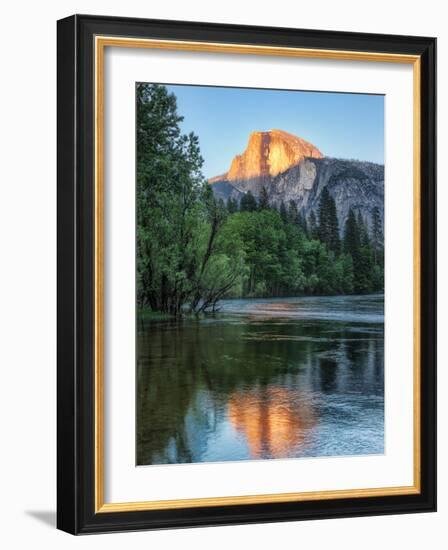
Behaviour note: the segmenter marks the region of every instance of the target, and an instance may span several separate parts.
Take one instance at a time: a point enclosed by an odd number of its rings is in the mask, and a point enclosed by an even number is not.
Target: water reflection
[[[281,458],[290,457],[292,449],[299,449],[304,443],[306,433],[314,424],[314,412],[310,403],[305,399],[300,399],[297,404],[297,392],[275,386],[264,388],[262,392],[257,389],[245,391],[236,391],[230,397],[228,405],[228,412],[230,421],[235,430],[245,436],[251,458],[255,459],[270,458]]]
[[[153,464],[315,456],[326,456],[382,453],[384,449],[384,383],[383,378],[384,346],[382,314],[384,301],[377,297],[298,299],[271,301],[232,301],[225,304],[221,314],[201,320],[139,323],[137,346],[137,464]]]

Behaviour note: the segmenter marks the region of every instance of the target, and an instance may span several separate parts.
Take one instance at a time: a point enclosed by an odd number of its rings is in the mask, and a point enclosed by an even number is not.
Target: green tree
[[[360,242],[362,246],[366,246],[370,245],[370,242],[368,228],[366,223],[362,215],[361,211],[358,211],[357,220],[358,230],[359,234]]]
[[[372,279],[372,290],[376,292],[383,291],[384,289],[384,270],[380,265],[376,264],[373,266]]]
[[[260,195],[258,201],[258,210],[264,210],[270,208],[269,197],[267,190],[265,186],[263,186],[261,190]]]
[[[350,208],[347,219],[345,224],[344,239],[344,251],[352,257],[353,261],[358,258],[361,244],[358,226],[355,215],[352,209]]]
[[[288,223],[288,214],[284,201],[282,200],[280,204],[279,210],[280,216],[283,222],[284,223]]]
[[[318,226],[315,212],[316,211],[312,210],[309,216],[308,231],[309,237],[312,239],[317,239],[319,238],[318,231]]]
[[[204,189],[205,181],[201,173],[203,161],[199,149],[198,138],[192,133],[185,135],[181,133],[179,124],[183,118],[178,115],[175,95],[168,93],[164,86],[141,84],[137,86],[137,298],[140,304],[149,306],[155,310],[178,314],[185,299],[191,291],[192,277],[196,267],[198,254],[196,237],[199,231],[203,214],[200,203],[200,196]]]
[[[324,294],[329,295],[337,293],[337,287],[335,275],[335,260],[334,253],[329,251],[324,243],[314,239],[305,241],[302,253],[303,255],[303,267],[306,280],[305,285],[305,290],[307,294]]]
[[[333,198],[329,192],[327,186],[322,190],[319,207],[319,220],[318,235],[320,240],[327,245],[328,249],[332,251],[337,255],[340,251],[339,226],[335,202]]]
[[[354,290],[354,274],[353,261],[351,255],[347,254],[341,254],[339,258],[341,269],[342,274],[341,281],[341,293],[346,294],[352,294]]]
[[[382,223],[379,208],[375,206],[372,213],[372,244],[374,257],[374,261],[375,265],[384,266],[384,251],[383,236]]]
[[[227,200],[227,209],[230,215],[238,211],[238,200],[231,197],[230,196]]]
[[[240,210],[243,212],[255,212],[257,209],[257,202],[255,198],[250,190],[249,190],[245,193],[241,199],[240,204]]]
[[[201,172],[203,162],[200,152],[198,138],[192,133],[185,135],[181,133],[179,125],[182,119],[177,112],[176,97],[161,85],[141,84],[137,86],[137,299],[140,306],[149,306],[152,310],[164,312],[179,316],[186,305],[196,312],[215,305],[218,298],[224,294],[239,267],[236,261],[231,269],[224,269],[226,261],[217,269],[219,251],[217,246],[219,234],[228,214],[222,199],[215,199]],[[220,276],[211,277],[213,271]]]
[[[374,291],[373,278],[373,259],[372,248],[370,244],[366,227],[360,214],[357,221],[353,209],[350,209],[347,221],[346,221],[344,237],[344,251],[351,256],[353,263],[353,291],[356,293],[368,293]]]
[[[354,265],[355,269],[354,274],[354,288],[357,293],[369,293],[373,291],[373,260],[371,247],[367,245],[361,246],[361,248],[358,260]]]
[[[307,237],[309,236],[308,226],[307,222],[306,217],[303,213],[304,212],[299,212],[297,220],[297,222],[299,226],[302,230],[303,234]]]
[[[372,214],[372,222],[371,245],[373,260],[372,285],[372,289],[376,292],[384,290],[384,241],[382,223],[380,212],[378,207],[374,207]]]
[[[273,208],[255,212],[240,212],[230,217],[223,229],[222,239],[226,244],[225,250],[232,251],[240,249],[244,259],[245,269],[241,278],[240,292],[242,296],[276,296],[294,293],[302,292],[304,287],[304,280],[299,249],[302,244],[302,239],[298,228],[290,224],[284,224],[278,211]]]
[[[196,313],[200,313],[209,310],[215,311],[219,300],[226,296],[233,288],[244,269],[244,264],[240,245],[234,241],[233,246],[227,246],[223,238],[223,231],[230,214],[221,202],[216,200],[210,187],[208,187],[205,202],[207,206],[208,223],[203,225],[203,232],[200,237],[201,260],[200,266],[196,273],[195,278],[194,292],[190,302],[190,309]]]
[[[297,207],[297,204],[295,200],[290,200],[289,202],[287,215],[288,223],[295,225],[299,225],[299,215]]]

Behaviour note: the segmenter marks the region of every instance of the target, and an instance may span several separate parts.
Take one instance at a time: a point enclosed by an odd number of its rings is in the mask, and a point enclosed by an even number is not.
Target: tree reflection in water
[[[257,304],[255,310],[239,315],[232,311],[198,320],[151,322],[140,323],[137,338],[137,461],[138,465],[254,459],[347,455],[382,453],[384,449],[384,342],[382,317],[383,299],[362,297],[359,304],[349,296],[346,308],[364,311],[365,304],[377,316],[346,320],[342,314],[337,320],[320,319],[315,314],[320,306],[324,312],[332,307],[331,298],[314,298],[312,317],[304,319],[291,317],[288,313],[300,307],[300,303],[283,300],[274,305],[275,314],[267,312]]]

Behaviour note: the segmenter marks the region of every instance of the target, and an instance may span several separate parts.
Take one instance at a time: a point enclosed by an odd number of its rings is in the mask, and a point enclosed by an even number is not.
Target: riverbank
[[[172,320],[197,320],[209,318],[212,316],[239,315],[304,319],[338,320],[352,322],[367,322],[384,323],[384,294],[316,296],[276,297],[262,298],[229,298],[221,300],[217,311],[198,314],[186,312],[179,317],[166,313],[153,311],[148,308],[138,308],[138,319],[144,322]],[[321,306],[325,303],[327,308]]]

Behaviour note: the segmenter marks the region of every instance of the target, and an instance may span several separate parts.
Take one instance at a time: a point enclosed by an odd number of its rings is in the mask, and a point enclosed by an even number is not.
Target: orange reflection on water
[[[307,432],[316,422],[313,409],[305,400],[301,400],[296,392],[280,387],[273,387],[244,391],[237,391],[231,397],[228,403],[228,414],[233,427],[240,433],[245,434],[252,458],[283,458],[291,456],[292,450],[297,454],[297,449],[304,445],[304,439]]]
[[[286,302],[264,302],[256,304],[258,303],[253,304],[252,308],[252,312],[249,313],[249,317],[254,318],[258,321],[269,319],[274,317],[283,318],[281,317],[289,318],[290,313],[291,311],[295,312],[297,310],[297,306],[295,304]]]

